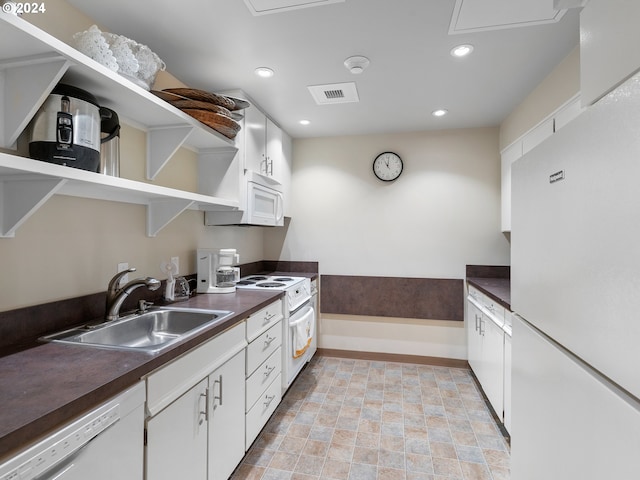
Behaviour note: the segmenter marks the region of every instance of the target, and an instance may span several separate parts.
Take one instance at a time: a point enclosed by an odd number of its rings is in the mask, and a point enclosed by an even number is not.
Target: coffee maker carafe
[[[236,249],[197,249],[197,263],[198,267],[197,276],[197,293],[231,293],[236,291],[236,284],[240,278],[240,271],[239,267],[233,266],[240,262]]]

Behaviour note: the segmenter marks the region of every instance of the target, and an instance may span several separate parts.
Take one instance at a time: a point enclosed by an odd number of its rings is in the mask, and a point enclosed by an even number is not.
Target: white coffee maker
[[[239,264],[239,256],[236,249],[197,249],[197,293],[233,293],[236,289],[236,284],[240,278],[240,268],[233,265]]]

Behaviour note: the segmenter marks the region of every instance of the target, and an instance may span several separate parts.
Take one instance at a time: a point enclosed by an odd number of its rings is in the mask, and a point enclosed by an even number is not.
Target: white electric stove
[[[236,284],[236,288],[241,289],[274,290],[283,290],[286,292],[287,306],[289,313],[295,311],[311,298],[311,283],[309,278],[303,277],[296,277],[284,275],[252,275],[240,279]]]
[[[285,291],[286,303],[283,324],[283,347],[282,351],[283,367],[283,378],[282,392],[286,391],[305,365],[310,361],[317,349],[317,321],[311,289],[311,282],[309,278],[284,275],[254,275],[241,278],[236,284],[236,289],[271,290]],[[299,324],[306,325],[312,324],[312,341],[306,351],[298,357],[294,357],[294,330]]]

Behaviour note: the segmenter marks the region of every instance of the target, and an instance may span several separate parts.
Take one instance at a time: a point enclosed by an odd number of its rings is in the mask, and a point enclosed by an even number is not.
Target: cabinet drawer
[[[247,350],[246,376],[249,377],[271,354],[281,346],[282,342],[282,332],[281,321],[278,322],[248,345]]]
[[[501,326],[505,323],[505,308],[497,302],[475,288],[469,285],[469,296],[486,312],[484,313],[493,317],[494,322]]]
[[[283,318],[283,303],[282,299],[280,299],[248,317],[247,322],[247,338],[250,343],[252,341],[260,335],[272,325]]]
[[[256,369],[246,381],[246,410],[248,411],[256,402],[258,398],[276,377],[281,373],[282,363],[282,348],[278,348],[275,352],[273,352],[265,362]]]
[[[281,398],[281,375],[278,375],[267,389],[261,396],[246,415],[246,449],[249,448],[280,402]]]
[[[244,321],[234,326],[198,347],[190,351],[168,364],[153,372],[146,378],[147,394],[147,409],[149,414],[153,416],[164,408],[217,368],[243,349],[247,344],[245,337],[246,326]]]
[[[485,296],[485,301],[484,305],[499,326],[503,326],[505,319],[505,308],[501,305]]]

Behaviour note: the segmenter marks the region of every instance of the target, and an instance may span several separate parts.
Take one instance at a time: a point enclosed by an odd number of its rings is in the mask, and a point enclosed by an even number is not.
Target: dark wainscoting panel
[[[318,273],[318,262],[279,261],[274,261],[264,260],[240,265],[241,271],[241,276],[246,276],[259,274],[267,272],[310,273]]]
[[[321,275],[321,313],[390,317],[464,321],[464,281],[460,279],[444,279],[354,276]]]

